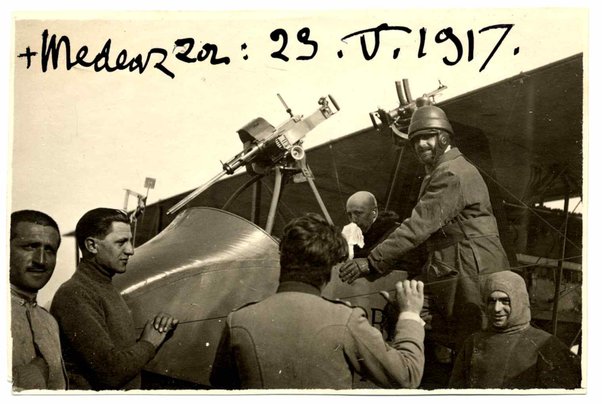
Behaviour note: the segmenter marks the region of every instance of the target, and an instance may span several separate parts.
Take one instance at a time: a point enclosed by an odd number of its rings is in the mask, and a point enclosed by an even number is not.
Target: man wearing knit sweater
[[[70,389],[87,390],[125,390],[141,388],[141,370],[155,355],[157,350],[177,324],[177,320],[167,314],[159,314],[147,322],[140,336],[137,332],[129,309],[121,296],[112,284],[112,278],[115,274],[124,273],[129,258],[134,252],[129,221],[126,212],[107,208],[97,208],[86,213],[79,221],[76,227],[76,238],[82,254],[82,258],[73,276],[59,288],[52,302],[51,311],[59,323],[64,357]]]

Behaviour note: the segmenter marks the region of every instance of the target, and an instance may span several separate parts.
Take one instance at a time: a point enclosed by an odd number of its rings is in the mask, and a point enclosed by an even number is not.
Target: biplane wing
[[[583,162],[583,55],[579,54],[528,72],[524,72],[490,85],[438,103],[445,110],[455,129],[455,140],[463,154],[479,167],[488,183],[502,232],[508,238],[505,208],[502,204],[533,206],[542,202],[561,199],[566,195],[577,197],[582,196]],[[307,150],[307,161],[315,178],[315,182],[334,222],[341,225],[346,224],[345,201],[350,194],[358,190],[372,190],[380,203],[379,208],[396,211],[402,218],[408,216],[414,206],[424,171],[408,147],[400,154],[402,148],[393,135],[368,127]],[[250,186],[233,201],[229,198],[249,181],[249,175],[243,173],[224,179],[193,200],[188,206],[208,206],[220,208],[227,204],[227,209],[264,227],[273,188],[273,178],[268,175],[258,181],[259,186]],[[285,186],[273,233],[279,235],[287,221],[305,212],[320,211],[306,183],[292,183]],[[143,242],[153,237],[175,218],[164,213],[189,192],[185,192],[148,206],[144,222],[138,224],[137,240]],[[505,247],[512,250],[512,240],[506,240]],[[579,242],[581,236],[573,235]]]

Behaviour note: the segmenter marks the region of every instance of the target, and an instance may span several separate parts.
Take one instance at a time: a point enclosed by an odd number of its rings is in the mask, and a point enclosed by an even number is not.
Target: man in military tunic
[[[415,280],[396,284],[396,296],[389,301],[398,307],[400,312],[391,345],[387,344],[378,330],[370,325],[363,310],[337,301],[330,301],[320,296],[321,291],[329,281],[332,267],[348,257],[347,243],[338,230],[318,215],[309,214],[291,221],[286,227],[280,245],[280,283],[276,294],[260,302],[251,304],[231,313],[228,317],[212,369],[211,382],[214,387],[232,389],[351,389],[355,375],[367,377],[379,386],[393,388],[415,388],[420,384],[424,365],[423,339],[424,335],[423,322],[419,316],[423,301],[423,284]]]
[[[61,240],[58,224],[45,213],[33,210],[22,210],[11,213],[10,244],[10,262],[9,266],[11,302],[12,369],[13,389],[17,391],[37,389],[65,390],[67,386],[64,364],[62,359],[58,325],[54,317],[37,303],[37,292],[46,285],[54,272],[57,253]]]

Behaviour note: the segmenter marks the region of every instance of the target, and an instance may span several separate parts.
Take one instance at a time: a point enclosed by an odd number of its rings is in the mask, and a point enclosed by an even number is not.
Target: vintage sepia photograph
[[[6,140],[6,282],[7,380],[3,380],[9,395],[185,394],[454,395],[586,395],[589,391],[588,309],[587,212],[589,123],[590,10],[581,4],[559,7],[500,7],[418,6],[387,3],[386,7],[283,8],[276,6],[130,11],[16,9],[10,15],[8,136]]]

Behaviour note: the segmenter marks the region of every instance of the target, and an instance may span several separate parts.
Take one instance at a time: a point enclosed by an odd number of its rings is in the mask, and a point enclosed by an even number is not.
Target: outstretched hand
[[[395,286],[396,290],[395,297],[391,297],[387,291],[381,291],[380,294],[387,300],[388,304],[393,305],[399,313],[406,311],[413,312],[417,314],[420,314],[424,301],[424,285],[422,281],[411,280],[398,281]]]

